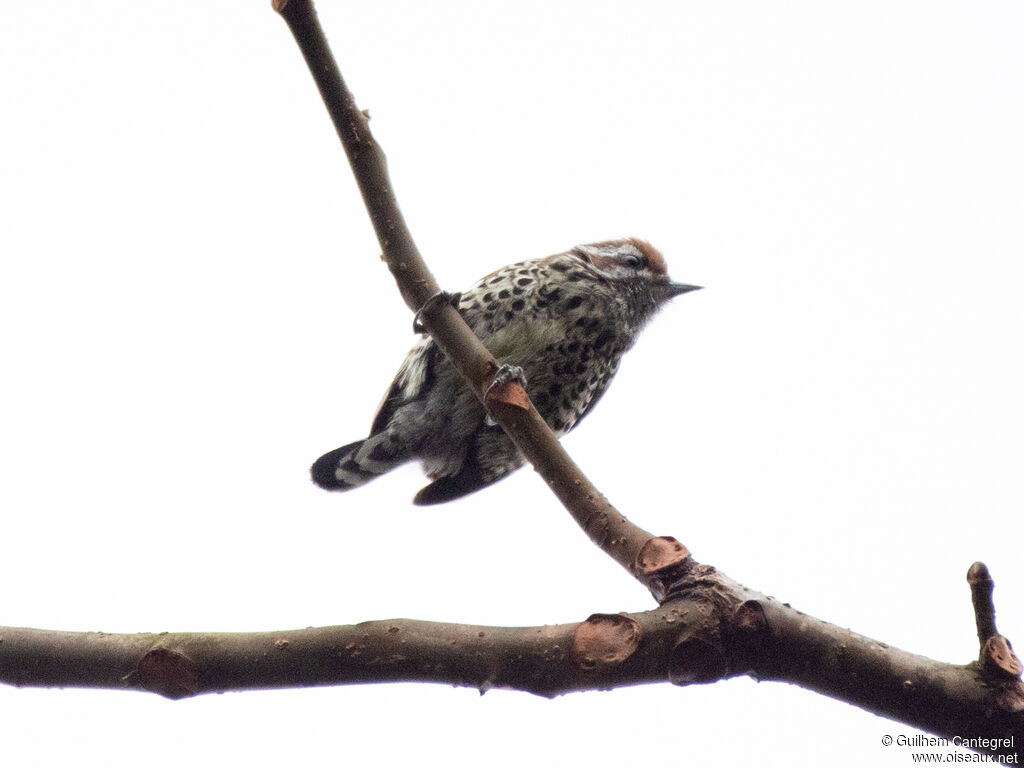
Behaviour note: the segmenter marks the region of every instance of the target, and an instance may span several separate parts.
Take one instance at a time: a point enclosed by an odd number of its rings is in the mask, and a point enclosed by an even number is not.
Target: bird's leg
[[[437,305],[450,304],[457,310],[462,296],[461,292],[450,293],[446,291],[442,290],[429,297],[426,301],[414,315],[413,326],[414,333],[423,334],[427,332],[420,319],[422,314],[426,311],[434,309]]]

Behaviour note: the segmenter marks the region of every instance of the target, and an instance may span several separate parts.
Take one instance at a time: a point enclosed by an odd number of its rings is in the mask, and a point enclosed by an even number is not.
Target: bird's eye
[[[643,261],[640,256],[633,254],[628,254],[624,256],[624,262],[629,268],[636,269],[640,269],[643,265]]]

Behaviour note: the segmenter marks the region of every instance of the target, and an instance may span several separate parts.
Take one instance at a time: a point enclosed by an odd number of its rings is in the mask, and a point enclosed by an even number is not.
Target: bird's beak
[[[668,282],[661,287],[664,297],[663,301],[670,299],[681,294],[702,289],[702,286],[693,285],[673,282]]]

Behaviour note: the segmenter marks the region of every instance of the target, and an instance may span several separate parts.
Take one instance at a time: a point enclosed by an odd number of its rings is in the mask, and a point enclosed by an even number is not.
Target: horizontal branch
[[[940,735],[1008,740],[996,752],[1014,756],[1024,743],[1024,688],[1019,678],[985,664],[951,665],[913,654],[808,616],[776,600],[743,587],[709,566],[696,565],[674,586],[672,599],[653,611],[627,614],[595,614],[580,623],[520,628],[463,625],[401,619],[366,622],[354,625],[258,633],[174,633],[126,635],[0,628],[0,682],[21,686],[85,687],[151,691],[174,699],[215,692],[382,682],[430,682],[488,690],[493,688],[519,690],[543,696],[661,682],[687,685],[740,676],[791,683]]]
[[[149,691],[174,699],[215,692],[386,682],[429,682],[469,687],[484,691],[494,688],[514,689],[548,697],[572,691],[603,689],[668,680],[664,661],[679,629],[666,621],[668,608],[628,616],[597,614],[578,624],[514,628],[465,625],[403,619],[372,621],[351,625],[271,632],[123,634],[0,628],[0,681],[16,686],[101,688]]]

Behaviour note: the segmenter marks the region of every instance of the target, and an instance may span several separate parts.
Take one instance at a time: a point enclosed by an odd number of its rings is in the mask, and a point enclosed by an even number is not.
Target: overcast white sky
[[[386,150],[407,221],[441,284],[456,291],[500,265],[605,238],[636,234],[662,249],[674,278],[707,286],[664,310],[628,357],[604,401],[565,445],[609,497],[644,528],[682,539],[700,559],[807,612],[914,652],[961,664],[978,652],[965,572],[979,558],[994,572],[1001,631],[1024,643],[1024,574],[1019,539],[1024,451],[1022,257],[1024,242],[1024,7],[1018,2],[529,2],[319,2],[321,18],[349,83]],[[587,541],[530,470],[461,502],[424,511],[408,503],[424,479],[412,465],[349,495],[324,494],[307,481],[307,465],[324,451],[366,435],[374,410],[413,337],[332,129],[288,29],[265,2],[8,2],[0,11],[0,299],[3,625],[117,631],[280,629],[401,617],[512,625],[573,622],[593,613],[651,608],[649,595]],[[410,685],[217,695],[174,703],[138,693],[0,689],[0,763],[14,765],[387,763],[546,764],[569,758],[605,765],[659,748],[693,765],[910,765],[909,751],[881,747],[881,736],[914,731],[796,688],[742,679],[691,689],[653,686],[544,701],[525,694]]]

